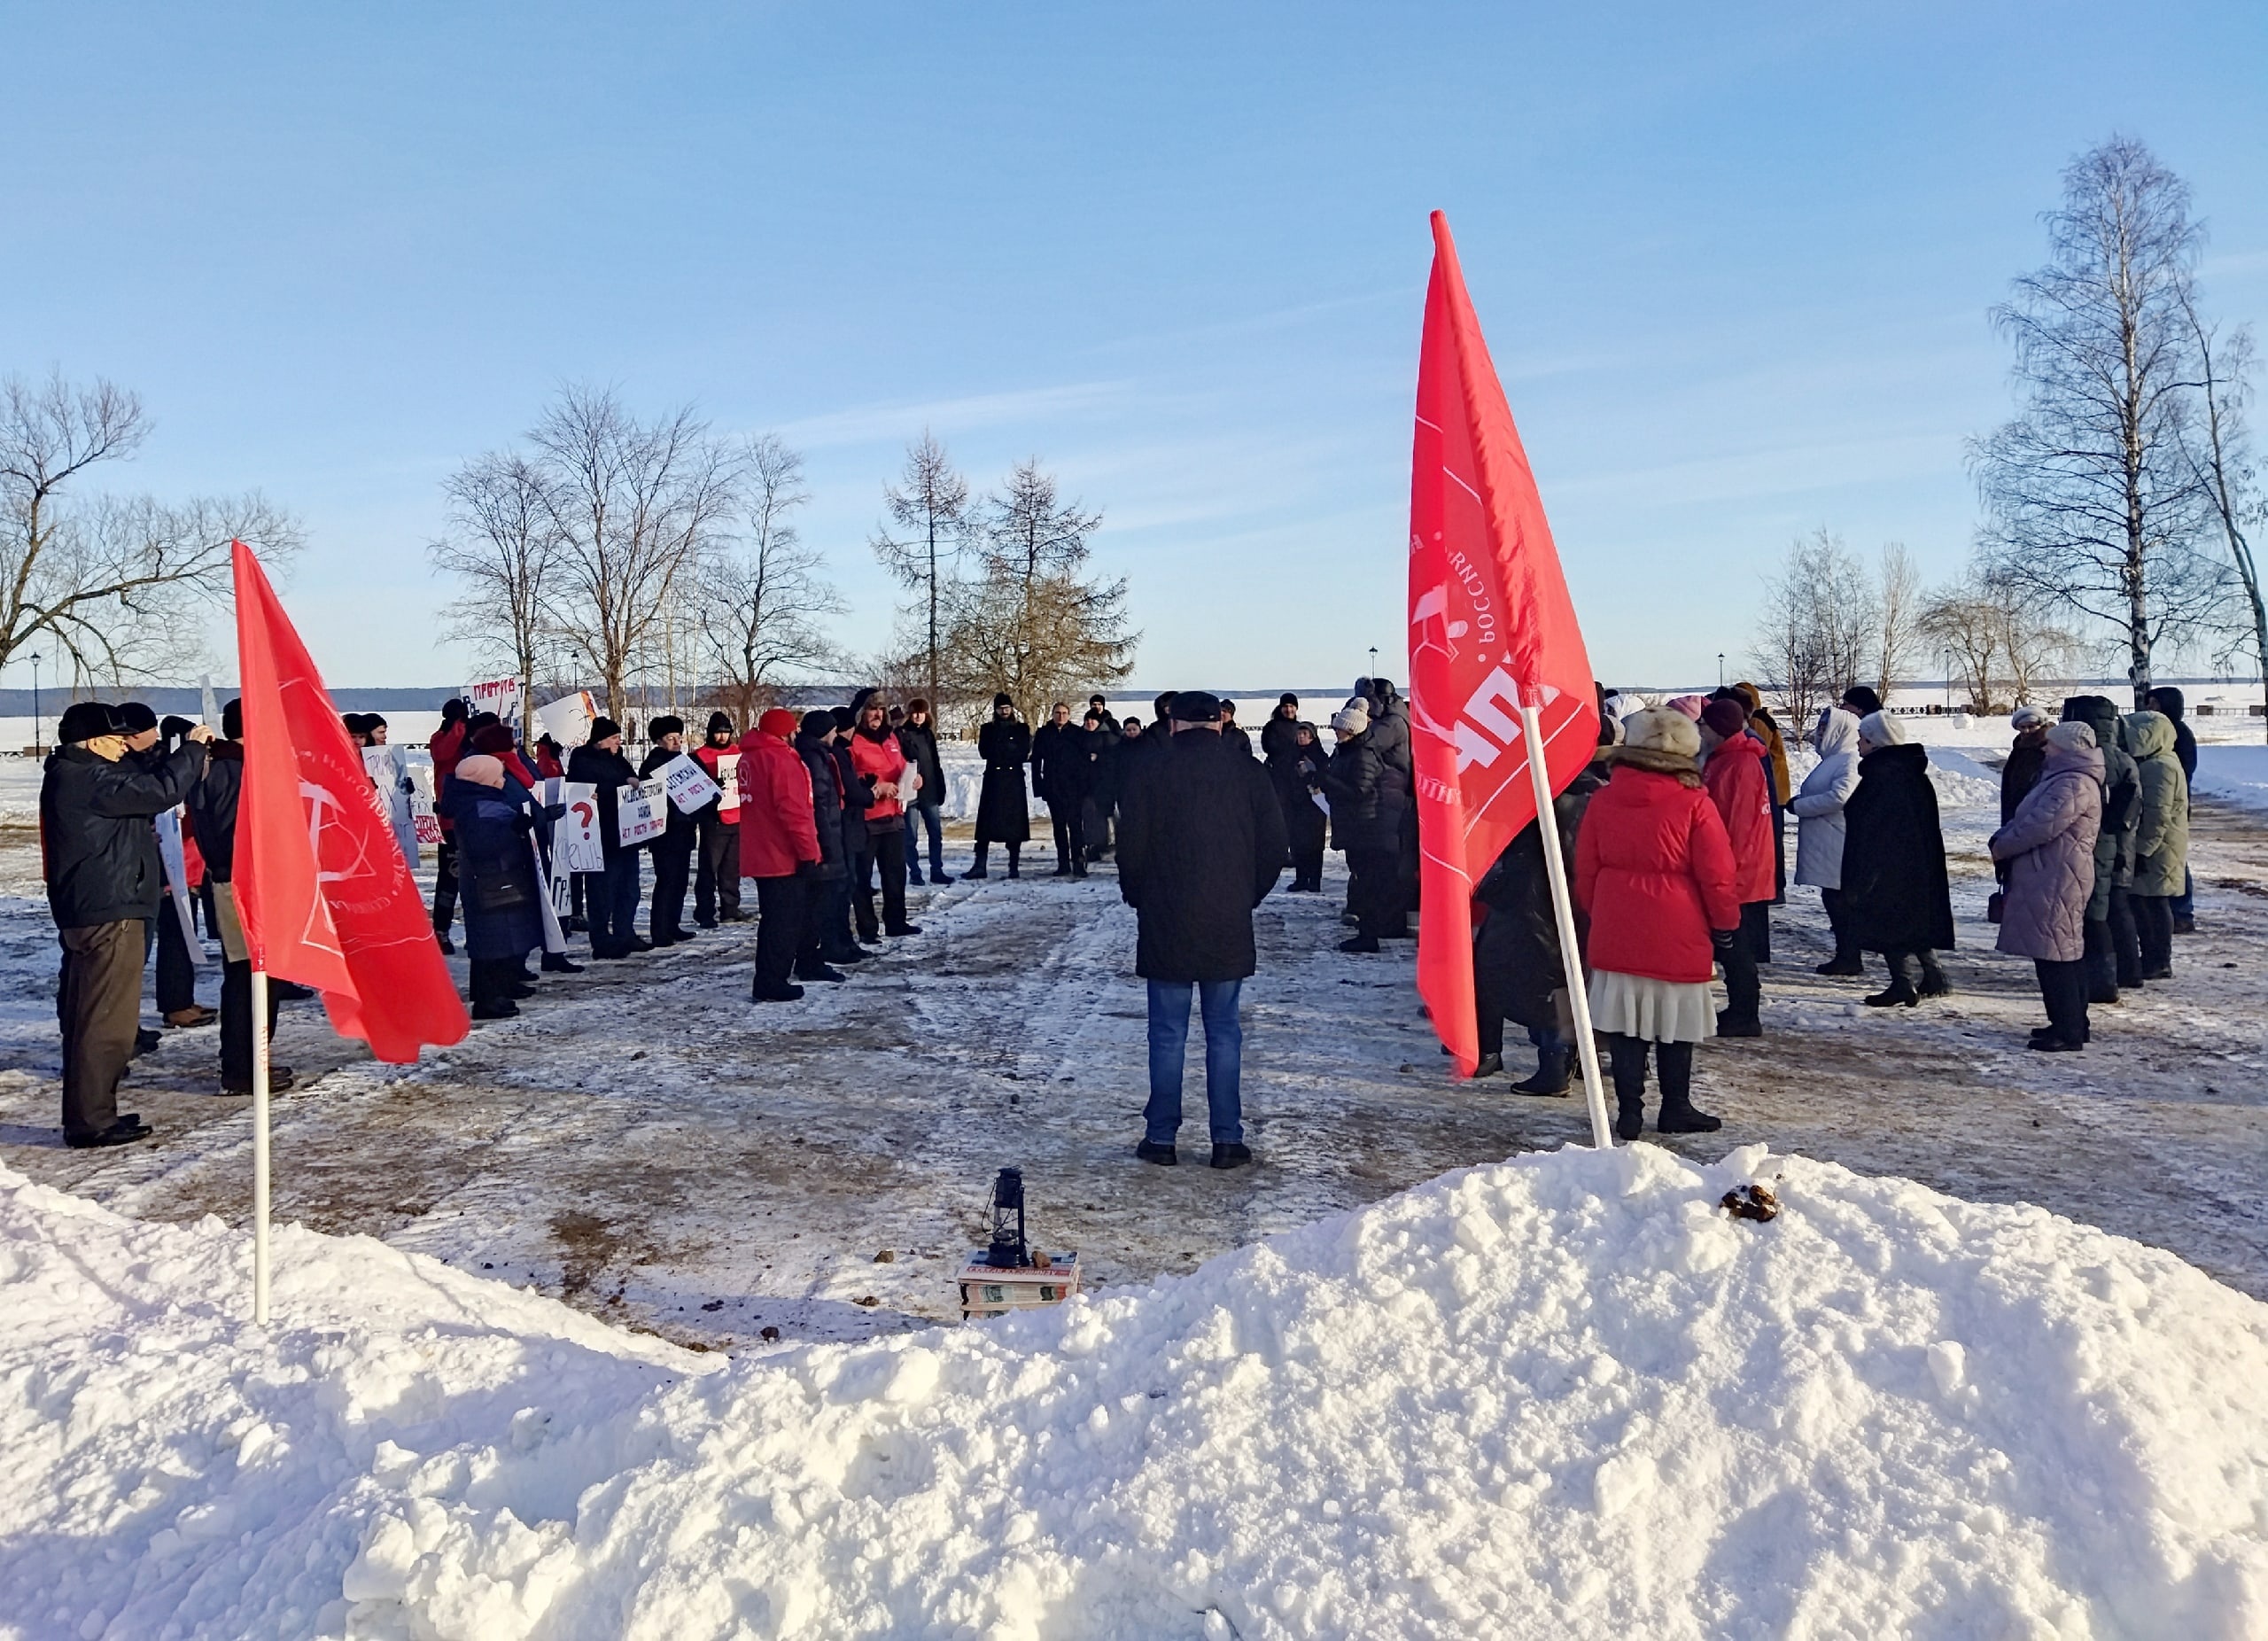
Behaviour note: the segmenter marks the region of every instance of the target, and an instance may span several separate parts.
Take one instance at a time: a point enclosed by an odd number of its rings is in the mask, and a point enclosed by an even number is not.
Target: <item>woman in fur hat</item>
[[[1711,984],[1715,957],[1730,947],[1741,922],[1734,858],[1723,821],[1706,792],[1697,764],[1701,738],[1695,721],[1672,707],[1635,712],[1627,722],[1627,744],[1611,752],[1613,776],[1587,807],[1577,841],[1575,898],[1589,918],[1589,999],[1594,1027],[1607,1041],[1618,1106],[1615,1132],[1626,1142],[1641,1134],[1647,1061],[1654,1056],[1660,1091],[1658,1132],[1713,1132],[1720,1120],[1690,1105],[1692,1046],[1714,1035],[1715,1009]]]

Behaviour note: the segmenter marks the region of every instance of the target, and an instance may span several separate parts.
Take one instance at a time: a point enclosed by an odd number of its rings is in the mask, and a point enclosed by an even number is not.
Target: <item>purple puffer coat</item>
[[[2010,867],[1996,948],[2002,953],[2051,961],[2073,961],[2083,958],[2085,909],[2093,887],[2095,844],[2101,824],[2105,763],[2098,749],[2049,745],[2040,777],[2008,820],[1989,841],[1992,858]]]

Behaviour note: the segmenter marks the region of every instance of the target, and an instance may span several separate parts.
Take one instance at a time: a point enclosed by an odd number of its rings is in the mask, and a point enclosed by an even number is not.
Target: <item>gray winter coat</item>
[[[2144,711],[2129,714],[2126,722],[2140,774],[2140,801],[2132,893],[2146,897],[2178,896],[2184,891],[2188,844],[2187,785],[2176,753],[2176,739],[2172,719],[2156,712]]]
[[[2104,760],[2099,750],[2049,746],[2040,776],[2011,818],[1989,841],[1991,857],[2009,868],[1996,949],[2006,954],[2057,962],[2077,961],[2084,956],[2085,913],[2095,879],[2095,847],[2101,825]]]
[[[1825,889],[1840,890],[1845,827],[1844,811],[1859,782],[1858,719],[1837,707],[1824,710],[1815,733],[1819,759],[1787,806],[1798,818],[1798,852],[1795,883]]]

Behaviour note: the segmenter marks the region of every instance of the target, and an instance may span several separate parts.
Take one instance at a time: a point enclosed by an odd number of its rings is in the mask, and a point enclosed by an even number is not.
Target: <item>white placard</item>
[[[624,849],[640,845],[661,835],[666,829],[668,801],[664,780],[659,775],[620,787],[617,795],[617,843]]]
[[[683,813],[692,814],[721,797],[721,789],[696,760],[682,751],[656,772],[664,782],[670,801]]]
[[[602,873],[605,862],[595,799],[596,787],[591,782],[560,782],[559,800],[565,812],[554,826],[555,848],[568,872]]]
[[[720,817],[728,822],[737,822],[741,802],[737,772],[742,754],[736,751],[720,754],[718,759],[717,781],[721,789],[722,799],[719,808]]]
[[[517,718],[521,696],[520,681],[517,679],[501,679],[469,686],[465,697],[473,715],[493,711],[501,719],[510,721]]]
[[[538,735],[548,735],[561,748],[571,750],[586,744],[596,714],[594,703],[588,691],[578,691],[536,709],[533,717]]]
[[[183,811],[178,807],[160,813],[155,819],[158,840],[171,905],[192,964],[203,967],[208,960],[194,923],[187,883],[187,871],[183,831]]]

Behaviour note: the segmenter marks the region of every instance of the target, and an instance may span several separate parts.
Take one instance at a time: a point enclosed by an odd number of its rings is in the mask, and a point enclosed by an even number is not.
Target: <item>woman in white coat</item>
[[[387,721],[379,714],[362,714],[367,736],[365,760],[384,803],[389,823],[413,871],[418,866],[419,855],[412,802],[414,789],[405,750],[389,743]],[[381,755],[376,759],[369,756],[372,751]]]
[[[1845,808],[1859,784],[1859,719],[1845,709],[1823,708],[1809,739],[1820,758],[1790,801],[1789,808],[1798,818],[1798,858],[1794,882],[1819,888],[1835,940],[1834,955],[1816,970],[1822,975],[1856,976],[1864,972],[1859,953],[1850,942],[1841,909],[1842,862],[1845,832]]]

